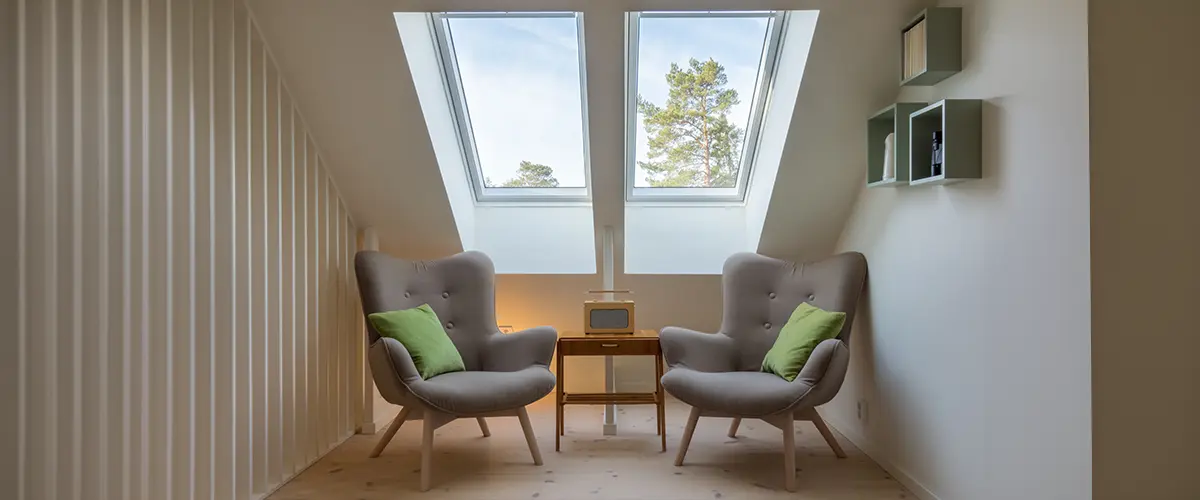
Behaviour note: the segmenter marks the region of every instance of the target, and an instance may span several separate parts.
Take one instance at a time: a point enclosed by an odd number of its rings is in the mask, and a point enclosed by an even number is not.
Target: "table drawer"
[[[561,355],[566,356],[639,355],[656,355],[659,351],[658,338],[599,339],[573,338],[560,340],[558,346]]]

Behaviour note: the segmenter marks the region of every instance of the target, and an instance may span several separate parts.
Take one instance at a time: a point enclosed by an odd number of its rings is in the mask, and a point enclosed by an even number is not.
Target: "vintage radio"
[[[584,305],[584,334],[633,334],[635,330],[634,312],[635,308],[634,300],[585,300]],[[632,293],[628,290],[595,290],[588,293]]]

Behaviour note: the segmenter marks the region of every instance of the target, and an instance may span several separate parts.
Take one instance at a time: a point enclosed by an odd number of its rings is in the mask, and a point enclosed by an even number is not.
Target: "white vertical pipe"
[[[602,270],[603,288],[607,290],[613,290],[615,285],[614,240],[614,228],[610,226],[603,226],[603,265]],[[617,409],[615,404],[606,404],[604,412],[603,435],[617,435]],[[610,393],[615,393],[615,379],[614,360],[612,356],[605,356],[605,392]],[[603,299],[609,301],[614,300],[614,293],[604,293]]]

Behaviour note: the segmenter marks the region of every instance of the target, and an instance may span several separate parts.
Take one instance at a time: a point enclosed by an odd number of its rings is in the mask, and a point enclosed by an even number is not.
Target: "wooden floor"
[[[554,408],[552,400],[530,406],[530,414],[546,465],[533,465],[517,418],[488,419],[492,436],[484,439],[474,419],[457,420],[436,432],[433,485],[429,492],[419,493],[420,421],[405,424],[379,459],[366,458],[376,441],[376,436],[355,436],[277,491],[269,500],[331,499],[366,500],[411,498],[504,500],[509,499],[661,500],[724,499],[881,499],[916,498],[845,439],[840,440],[849,457],[839,461],[809,422],[797,422],[797,493],[784,492],[781,455],[782,439],[778,430],[761,421],[744,420],[737,440],[726,437],[729,419],[701,419],[682,468],[672,465],[689,407],[673,401],[667,407],[668,452],[660,453],[652,406],[631,406],[620,409],[620,436],[601,435],[601,407],[568,407],[562,453],[554,453]]]

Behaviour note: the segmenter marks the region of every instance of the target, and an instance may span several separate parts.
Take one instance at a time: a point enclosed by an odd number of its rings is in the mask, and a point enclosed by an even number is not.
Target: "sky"
[[[448,20],[483,175],[497,185],[515,176],[519,162],[526,160],[551,166],[562,187],[584,187],[584,145],[576,21],[571,17],[509,18],[452,18]],[[749,116],[767,26],[766,18],[642,18],[640,27],[638,93],[656,104],[664,105],[668,90],[665,77],[672,62],[685,66],[691,57],[706,61],[710,56],[726,67],[730,87],[738,90],[741,103],[733,108],[731,120],[744,126]],[[646,135],[639,118],[637,159],[646,160]],[[640,170],[634,186],[649,186]]]

